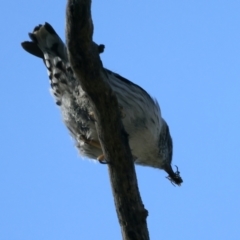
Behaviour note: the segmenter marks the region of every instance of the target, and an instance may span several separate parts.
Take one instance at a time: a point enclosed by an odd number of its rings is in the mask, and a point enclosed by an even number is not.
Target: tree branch
[[[88,95],[94,110],[97,131],[104,155],[108,162],[109,171],[116,209],[124,240],[149,240],[147,225],[146,221],[147,213],[142,202],[138,188],[136,175],[133,160],[128,142],[128,136],[125,131],[122,124],[117,100],[115,95],[107,83],[106,76],[104,73],[96,44],[92,41],[93,29],[93,25],[91,15],[91,0],[68,0],[67,6],[66,19],[66,35],[69,58],[72,67],[77,78],[80,82],[82,88]]]

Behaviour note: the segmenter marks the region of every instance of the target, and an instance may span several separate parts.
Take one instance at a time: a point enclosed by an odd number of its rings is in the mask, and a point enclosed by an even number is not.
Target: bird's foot
[[[101,145],[100,145],[99,141],[87,139],[84,135],[81,135],[80,138],[80,140],[84,142],[85,143],[97,148],[101,149]],[[98,156],[97,159],[99,162],[99,163],[103,164],[107,164],[109,163],[105,158],[104,154],[102,154]]]
[[[97,160],[100,162],[98,163],[105,164],[109,164],[109,163],[105,158],[104,154],[101,154],[101,155],[97,157]]]
[[[87,139],[86,136],[82,135],[80,135],[80,140],[87,144],[97,148],[101,149],[101,145],[100,145],[99,141],[95,140]]]

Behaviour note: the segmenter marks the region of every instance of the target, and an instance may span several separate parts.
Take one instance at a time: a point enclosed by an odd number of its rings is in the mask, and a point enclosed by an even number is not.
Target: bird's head
[[[172,183],[180,186],[183,181],[181,177],[180,178],[180,173],[177,168],[176,172],[174,172],[171,165],[173,152],[173,144],[169,129],[169,128],[165,120],[163,120],[163,124],[160,135],[159,140],[158,146],[159,148],[159,155],[162,160],[163,163],[162,168],[164,170],[170,175],[166,177],[172,182]]]

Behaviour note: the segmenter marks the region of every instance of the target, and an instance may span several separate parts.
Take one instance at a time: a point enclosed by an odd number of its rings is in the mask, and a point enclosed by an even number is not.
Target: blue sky
[[[240,175],[240,144],[239,140],[240,102],[240,2],[232,0],[225,1],[213,0],[189,1],[185,0],[117,1],[93,1],[92,13],[95,27],[94,41],[107,45],[105,51],[101,56],[105,67],[120,74],[144,88],[159,101],[163,115],[169,124],[174,143],[174,154],[173,163],[179,167],[184,182],[181,187],[173,187],[165,177],[166,173],[159,170],[136,166],[140,191],[144,203],[149,212],[148,223],[151,240],[168,239],[200,240],[205,239],[240,239],[239,225],[240,219],[240,193],[239,189]],[[81,158],[74,147],[74,144],[61,120],[60,113],[49,93],[48,77],[43,62],[21,50],[20,42],[28,39],[28,34],[36,25],[48,21],[64,40],[65,12],[66,1],[35,1],[25,0],[16,2],[8,1],[1,1],[0,6],[2,10],[0,17],[1,42],[0,103],[1,116],[0,153],[0,240],[33,240],[121,239],[120,229],[116,215],[106,166]]]

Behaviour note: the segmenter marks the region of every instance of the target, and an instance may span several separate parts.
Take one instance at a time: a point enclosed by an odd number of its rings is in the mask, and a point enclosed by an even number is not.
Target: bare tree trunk
[[[138,188],[136,175],[133,160],[128,142],[128,136],[125,131],[122,124],[118,104],[116,97],[107,83],[103,70],[97,47],[92,41],[93,29],[93,25],[91,15],[91,0],[68,0],[66,18],[66,35],[69,58],[72,67],[77,78],[81,83],[82,88],[88,95],[94,110],[96,122],[96,126],[104,155],[108,162],[109,172],[114,198],[116,209],[124,240],[148,240],[149,237],[146,220],[148,213],[142,202]]]

